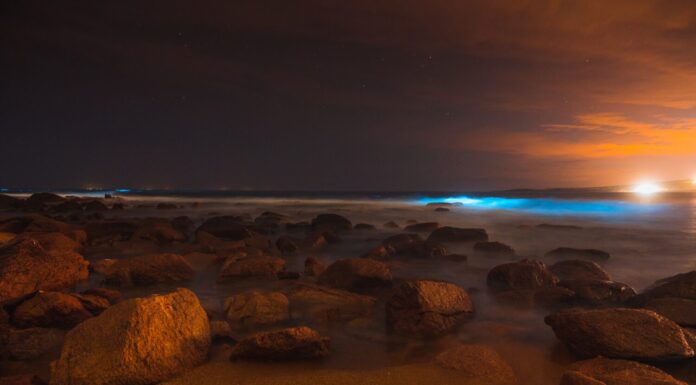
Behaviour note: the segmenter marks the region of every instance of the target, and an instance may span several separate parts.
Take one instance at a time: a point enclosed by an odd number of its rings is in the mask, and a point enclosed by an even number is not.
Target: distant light
[[[122,188],[114,190],[119,193],[127,193],[131,191],[130,189],[125,188]]]
[[[637,184],[633,187],[632,192],[633,192],[639,195],[646,196],[650,196],[662,192],[664,189],[659,184],[652,182],[642,182]]]
[[[696,185],[696,179],[694,179],[693,181],[692,179],[692,184]]]

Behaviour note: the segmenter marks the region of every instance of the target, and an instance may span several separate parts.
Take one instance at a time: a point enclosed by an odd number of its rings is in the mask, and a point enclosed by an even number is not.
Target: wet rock
[[[351,230],[353,226],[351,222],[346,218],[340,215],[336,214],[320,214],[312,220],[311,224],[311,228],[315,231],[338,233]]]
[[[11,330],[8,335],[6,349],[8,354],[11,359],[19,361],[36,359],[59,350],[64,341],[64,332],[58,329],[42,328],[30,328],[26,329],[21,329]]]
[[[20,199],[4,194],[0,194],[0,210],[10,210],[15,209],[21,206],[22,201]]]
[[[474,308],[471,299],[465,290],[458,286],[451,283],[425,280],[406,281],[396,288],[393,295],[388,300],[386,306],[386,321],[389,328],[398,333],[404,334],[427,335],[431,336],[445,333],[451,330],[473,314]]]
[[[47,385],[42,379],[35,375],[31,374],[23,374],[21,375],[14,375],[10,376],[0,377],[0,385]]]
[[[436,212],[448,212],[451,210],[448,208],[443,207],[439,207],[434,210]]]
[[[46,251],[37,240],[29,239],[23,239],[0,247],[0,302],[29,294],[37,290],[58,290],[72,287],[77,283],[88,278],[88,263],[81,255],[71,251]]]
[[[21,303],[15,310],[12,317],[13,324],[20,328],[41,327],[47,327],[69,329],[86,320],[92,317],[92,313],[89,312],[78,299],[70,295],[58,292],[38,292],[35,296]]]
[[[652,311],[640,309],[614,308],[612,309],[590,310],[571,309],[559,312],[546,317],[545,322],[551,326],[558,339],[562,341],[574,352],[580,356],[585,357],[603,356],[613,358],[620,358],[650,361],[672,361],[694,357],[694,351],[689,345],[683,330],[676,324]]]
[[[268,211],[264,212],[254,219],[254,223],[259,226],[266,228],[274,229],[288,223],[290,223],[291,219],[290,217],[282,214]]]
[[[421,258],[441,257],[447,254],[446,249],[441,245],[437,243],[426,241],[420,236],[416,234],[399,234],[389,237],[383,240],[381,245],[367,253],[364,257],[376,259],[382,259],[397,256],[403,256]]]
[[[558,280],[552,273],[548,271],[544,263],[539,261],[525,259],[520,261],[499,265],[490,270],[487,276],[487,284],[490,290],[497,293],[512,290],[520,290],[537,289],[555,286]]]
[[[193,280],[194,273],[193,269],[183,256],[176,254],[158,254],[156,255],[145,255],[124,259],[116,260],[108,267],[103,272],[105,276],[104,281],[111,285],[122,286],[142,286],[160,283],[168,283]]]
[[[88,311],[93,315],[98,315],[109,307],[111,303],[108,299],[101,296],[89,294],[85,294],[71,293],[70,295],[80,301],[84,308]]]
[[[218,216],[207,219],[195,232],[200,232],[202,231],[210,234],[216,237],[231,240],[242,240],[252,236],[251,230],[244,225],[244,218],[236,216]]]
[[[351,258],[339,260],[333,263],[318,277],[318,283],[341,289],[358,292],[387,287],[391,287],[392,276],[388,267],[383,263],[374,260],[363,258]]]
[[[234,333],[230,325],[227,321],[221,321],[210,321],[211,339],[215,341],[216,340],[230,340],[234,341],[235,339]]]
[[[550,272],[557,276],[561,280],[590,279],[607,281],[611,281],[609,274],[596,263],[591,261],[581,260],[563,260],[555,263],[548,268]]]
[[[179,289],[169,294],[128,300],[111,307],[99,316],[84,322],[68,333],[61,355],[52,368],[51,385],[62,385],[149,384],[167,380],[204,362],[207,357],[211,339],[208,317],[194,293],[186,289]]]
[[[433,231],[429,236],[427,240],[433,242],[441,243],[452,242],[471,242],[488,241],[488,235],[484,229],[470,228],[460,228],[447,226],[443,226]]]
[[[548,258],[563,259],[575,259],[597,261],[605,261],[610,259],[610,254],[604,251],[593,249],[577,249],[573,248],[561,247],[548,252],[544,256]]]
[[[277,278],[281,280],[295,280],[300,278],[301,276],[299,272],[295,272],[283,270],[277,273]]]
[[[242,359],[268,360],[271,361],[317,359],[328,356],[330,342],[328,338],[322,336],[314,330],[307,327],[295,327],[280,330],[258,333],[245,338],[238,342],[232,349],[230,358],[233,360]]]
[[[663,298],[667,297],[678,298],[683,298],[696,300],[696,271],[693,271],[658,280],[642,292],[641,296],[646,299]]]
[[[171,220],[171,225],[177,230],[183,234],[189,234],[192,230],[194,226],[194,222],[187,216],[180,216]]]
[[[182,242],[187,240],[187,236],[183,233],[175,228],[172,223],[166,220],[149,220],[142,223],[134,233],[130,240],[143,240],[152,241],[161,244],[171,243],[177,241]]]
[[[290,232],[302,232],[307,231],[311,229],[311,224],[308,222],[297,222],[295,223],[286,223],[286,230]]]
[[[515,250],[511,247],[507,245],[500,242],[493,242],[486,241],[482,242],[478,242],[474,244],[473,250],[478,253],[488,256],[494,257],[511,258],[515,256]]]
[[[441,257],[441,258],[445,260],[448,260],[454,262],[467,262],[468,260],[468,256],[463,254],[447,254]]]
[[[439,228],[440,224],[437,222],[424,222],[422,223],[418,223],[409,225],[404,228],[405,231],[414,232],[427,232],[429,233]]]
[[[514,385],[518,383],[515,373],[508,363],[502,358],[498,352],[491,348],[484,345],[466,344],[462,344],[438,354],[435,359],[435,363],[445,368],[456,370],[466,384],[473,382],[477,384],[498,385]]]
[[[376,230],[376,227],[374,225],[370,224],[363,223],[359,223],[354,226],[354,230],[361,231],[371,231]]]
[[[100,201],[92,200],[94,201],[90,201],[83,205],[83,209],[86,211],[92,211],[92,212],[96,211],[100,212],[103,211],[107,211],[110,209],[105,204]]]
[[[558,286],[564,287],[574,292],[577,300],[581,303],[592,305],[619,305],[625,303],[636,295],[635,290],[626,284],[620,282],[591,279],[572,279],[558,282]]]
[[[398,229],[400,228],[398,224],[397,223],[393,221],[388,221],[390,222],[386,222],[383,226],[386,228],[393,229]]]
[[[312,277],[317,277],[325,271],[326,267],[324,264],[317,259],[313,257],[309,257],[305,260],[304,267],[305,267],[304,272],[305,276]]]
[[[281,252],[282,255],[293,255],[298,252],[299,246],[290,238],[286,236],[282,236],[277,239],[276,244],[277,249]]]
[[[696,327],[696,300],[680,298],[672,298],[666,297],[664,298],[658,298],[650,300],[646,303],[644,307],[657,313],[673,321],[681,326],[688,327]]]
[[[601,357],[591,359],[577,362],[572,364],[567,372],[563,375],[560,385],[677,385],[687,385],[687,384],[674,378],[661,370],[652,366],[632,361],[616,359],[610,359]]]
[[[161,202],[157,204],[156,209],[161,210],[171,210],[176,209],[179,207],[175,204],[173,203],[169,203]]]
[[[286,290],[286,294],[290,301],[293,312],[297,311],[304,317],[320,323],[346,322],[363,317],[367,317],[372,315],[376,302],[375,298],[338,289],[317,285],[303,283],[299,283]]]
[[[75,240],[61,233],[55,232],[34,232],[32,233],[25,233],[18,235],[15,239],[15,241],[30,239],[36,240],[46,251],[54,251],[58,252],[63,251],[78,252],[82,249],[82,245]]]
[[[301,249],[307,251],[318,251],[324,249],[329,243],[327,239],[324,234],[312,233],[313,234],[308,234],[306,238],[300,243]]]
[[[224,310],[228,321],[233,325],[240,327],[254,327],[262,325],[268,325],[283,322],[289,319],[289,300],[283,293],[277,292],[267,292],[251,291],[228,297],[224,304]]]
[[[84,295],[91,295],[100,297],[108,300],[110,304],[115,304],[121,301],[122,295],[119,291],[111,289],[105,288],[92,288],[81,293]]]
[[[114,203],[111,208],[111,210],[116,211],[120,211],[125,209],[125,205],[122,203]]]
[[[276,279],[277,274],[285,269],[285,261],[281,258],[270,256],[253,256],[255,257],[232,258],[228,258],[225,262],[219,275],[218,282],[221,283],[232,281],[239,278],[255,278]]]
[[[83,206],[75,200],[68,200],[55,206],[51,208],[52,211],[58,213],[71,213],[80,212],[83,210]]]
[[[4,245],[13,240],[16,236],[16,234],[7,232],[0,232],[0,246]]]
[[[533,289],[523,289],[509,290],[495,293],[494,298],[499,302],[511,306],[526,308],[535,308],[539,307],[547,309],[556,310],[569,307],[576,304],[576,299],[575,292],[567,288],[556,286],[550,286]]]
[[[129,220],[102,220],[98,221],[93,221],[86,224],[85,229],[87,235],[88,243],[95,244],[107,243],[117,241],[124,241],[130,239],[138,228],[140,226],[135,221]]]
[[[27,197],[27,202],[31,203],[48,204],[57,204],[65,201],[65,198],[59,195],[52,193],[44,192],[36,193],[32,194],[28,199]]]

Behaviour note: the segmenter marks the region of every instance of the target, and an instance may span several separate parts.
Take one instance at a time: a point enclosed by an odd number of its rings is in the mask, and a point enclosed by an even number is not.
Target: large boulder
[[[221,270],[218,280],[219,284],[232,281],[242,278],[253,278],[276,279],[279,273],[285,270],[285,261],[281,258],[270,256],[250,256],[239,258],[231,257],[226,259]]]
[[[0,302],[30,294],[38,290],[58,290],[72,287],[79,282],[88,279],[88,263],[81,255],[71,251],[62,250],[48,251],[41,246],[40,242],[33,239],[21,239],[0,247]]]
[[[608,281],[612,280],[607,272],[595,262],[584,260],[571,259],[557,262],[547,268],[547,269],[561,280],[590,279]]]
[[[678,380],[661,370],[655,367],[633,361],[598,357],[592,359],[576,362],[571,365],[569,369],[563,376],[559,385],[687,385],[686,383]]]
[[[508,363],[502,358],[498,352],[491,348],[484,345],[468,344],[462,344],[436,355],[435,363],[442,367],[449,369],[456,370],[459,378],[461,377],[463,383],[469,384],[492,385],[515,385],[518,383],[515,373]]]
[[[318,283],[345,290],[361,292],[379,288],[390,287],[392,280],[392,276],[388,266],[381,262],[365,258],[350,258],[337,261],[330,265],[318,278]]]
[[[322,336],[314,330],[307,327],[295,327],[280,330],[258,333],[245,338],[238,342],[232,349],[230,357],[232,360],[241,359],[250,359],[276,361],[285,360],[293,360],[316,359],[328,356],[330,342],[328,338]]]
[[[128,300],[111,307],[98,316],[82,323],[68,333],[60,357],[52,368],[51,385],[109,385],[113,384],[146,385],[166,380],[194,367],[206,360],[211,341],[209,320],[196,295],[187,289],[179,289],[169,294]]]
[[[670,297],[677,298],[683,298],[696,300],[696,270],[690,272],[679,274],[658,280],[640,294],[642,298],[649,299]]]
[[[606,252],[601,250],[591,249],[580,249],[564,247],[561,247],[550,251],[545,254],[545,257],[549,258],[562,259],[574,259],[598,261],[605,261],[611,258],[610,254]]]
[[[92,317],[92,313],[85,308],[80,300],[71,295],[58,292],[40,292],[31,298],[21,303],[15,310],[12,316],[12,320],[13,324],[21,328],[38,327],[52,327],[69,329],[86,320]]]
[[[352,225],[351,221],[344,217],[340,215],[336,214],[320,214],[314,218],[311,222],[311,228],[315,231],[337,233],[348,231],[352,229]]]
[[[487,284],[490,290],[497,293],[513,290],[533,290],[555,286],[558,280],[546,267],[544,263],[539,261],[525,259],[520,261],[499,265],[490,270],[487,276]]]
[[[251,291],[228,297],[223,306],[228,321],[234,326],[239,327],[253,327],[261,325],[269,325],[285,321],[289,319],[289,300],[283,293],[277,292],[267,292]]]
[[[341,290],[318,285],[302,283],[298,283],[286,290],[286,294],[290,301],[291,306],[294,312],[300,313],[302,317],[321,323],[345,322],[364,317],[368,317],[372,315],[376,303],[376,299],[372,297]]]
[[[105,282],[118,286],[141,286],[162,283],[168,283],[193,280],[194,270],[183,256],[176,254],[158,254],[156,255],[146,255],[116,260],[105,268],[102,272],[105,276]]]
[[[441,243],[450,242],[471,242],[488,241],[488,234],[484,229],[474,228],[458,228],[456,227],[444,226],[433,231],[429,236],[427,240],[433,242]]]
[[[473,314],[474,310],[473,304],[467,292],[457,285],[445,282],[425,280],[406,281],[398,286],[386,304],[386,321],[389,328],[397,333],[413,335],[437,335],[445,333],[451,330]]]
[[[688,327],[696,327],[696,300],[680,298],[657,298],[649,300],[644,307],[657,313],[673,321],[681,326]]]
[[[551,326],[556,336],[568,346],[575,353],[583,357],[593,357],[599,355],[612,358],[636,359],[650,361],[672,361],[694,357],[694,350],[690,347],[684,332],[678,325],[652,311],[640,309],[614,308],[612,309],[590,310],[571,309],[559,312],[546,317],[545,322]]]

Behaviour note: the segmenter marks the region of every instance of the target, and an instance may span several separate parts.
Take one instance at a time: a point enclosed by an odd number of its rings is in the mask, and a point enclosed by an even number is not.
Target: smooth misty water
[[[287,258],[287,270],[301,271],[306,256],[314,255],[327,262],[342,258],[359,256],[379,243],[381,239],[399,232],[382,226],[386,221],[394,221],[403,227],[409,220],[438,222],[443,225],[486,228],[491,239],[511,245],[519,256],[542,259],[547,251],[560,246],[603,249],[613,256],[604,266],[614,280],[630,284],[638,291],[660,278],[696,269],[696,196],[681,194],[647,201],[620,194],[550,197],[527,194],[523,196],[394,196],[377,198],[368,196],[256,197],[197,196],[124,196],[129,204],[143,204],[152,206],[109,213],[109,216],[136,217],[189,216],[198,224],[213,215],[256,215],[268,210],[290,215],[294,221],[311,220],[316,214],[330,212],[344,215],[354,223],[370,223],[378,227],[376,231],[355,231],[342,237],[343,241],[316,253]],[[332,338],[332,356],[321,363],[278,363],[268,364],[228,362],[225,346],[217,345],[212,349],[210,362],[171,382],[175,384],[388,384],[462,383],[454,373],[427,364],[437,352],[459,341],[484,343],[495,347],[514,368],[522,384],[557,384],[565,366],[575,360],[555,338],[543,321],[546,311],[502,306],[490,300],[486,294],[485,277],[489,268],[509,260],[479,257],[467,245],[448,245],[449,252],[469,255],[468,263],[433,260],[408,260],[390,263],[394,278],[425,278],[446,280],[472,289],[477,314],[453,336],[424,341],[417,341],[386,335],[381,313],[367,324],[353,325],[315,326]],[[203,267],[189,287],[195,291],[211,314],[220,314],[222,301],[231,294],[254,288],[277,289],[290,283],[283,281],[269,282],[247,281],[223,285],[215,285],[217,270]],[[437,212],[425,203],[444,200],[463,204],[451,207],[449,212]],[[168,291],[172,287],[151,287],[126,291],[128,297]],[[163,201],[175,201],[187,208],[173,210],[156,210],[153,205]],[[85,256],[92,260],[123,255],[110,255],[108,250],[94,250]],[[553,229],[536,227],[541,224],[576,225],[579,229]],[[695,369],[669,368],[671,372],[680,375]],[[193,202],[200,203],[196,208],[190,208]]]

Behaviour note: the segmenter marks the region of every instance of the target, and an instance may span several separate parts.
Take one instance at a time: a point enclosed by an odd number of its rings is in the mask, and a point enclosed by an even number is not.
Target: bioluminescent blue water
[[[418,198],[417,203],[424,204],[442,202],[454,204],[473,209],[514,211],[534,214],[545,215],[600,216],[625,216],[650,214],[667,209],[670,205],[654,203],[640,203],[616,200],[579,200],[551,198],[523,198],[501,197],[486,197],[455,196],[442,198],[432,197]]]

